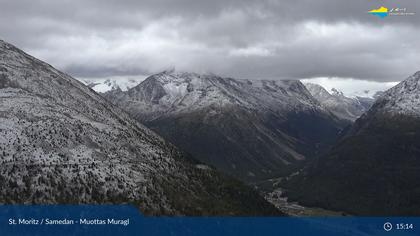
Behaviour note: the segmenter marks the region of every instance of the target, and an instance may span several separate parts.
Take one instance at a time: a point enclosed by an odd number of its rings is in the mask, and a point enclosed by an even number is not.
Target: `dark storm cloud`
[[[420,68],[420,36],[419,32],[420,12],[420,2],[411,0],[389,1],[355,0],[351,1],[311,0],[277,1],[228,0],[200,1],[196,0],[110,1],[64,0],[18,1],[0,0],[0,37],[47,61],[73,75],[80,77],[100,77],[105,76],[147,74],[173,67],[181,70],[216,73],[229,76],[252,78],[294,78],[333,77],[352,78],[381,81],[394,81],[402,79]],[[382,19],[369,15],[366,11],[380,6],[405,8],[411,12],[418,12],[413,16],[395,16]]]

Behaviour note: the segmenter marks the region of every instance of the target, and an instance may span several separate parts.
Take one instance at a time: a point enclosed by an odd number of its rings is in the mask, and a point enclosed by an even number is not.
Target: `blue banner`
[[[135,206],[125,205],[70,205],[28,206],[6,206],[0,206],[0,235],[158,235],[172,235],[176,236],[195,235],[216,236],[231,235],[252,236],[273,235],[308,235],[312,236],[347,235],[420,235],[420,217],[153,217],[143,216]]]

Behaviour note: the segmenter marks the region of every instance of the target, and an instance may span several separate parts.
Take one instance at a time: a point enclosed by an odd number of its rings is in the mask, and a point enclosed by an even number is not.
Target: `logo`
[[[369,14],[376,16],[380,18],[384,18],[388,16],[411,16],[416,14],[414,12],[410,12],[406,9],[408,8],[398,8],[400,7],[390,8],[390,9],[386,7],[383,6],[379,7],[379,8],[368,11]]]
[[[381,18],[384,18],[388,16],[388,8],[381,6],[380,8],[376,9],[374,9],[368,12],[370,14],[377,16]]]

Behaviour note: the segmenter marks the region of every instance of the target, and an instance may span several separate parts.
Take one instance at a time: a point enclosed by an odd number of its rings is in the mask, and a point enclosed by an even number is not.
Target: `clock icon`
[[[386,222],[383,226],[383,227],[385,231],[389,231],[392,230],[393,226],[392,225],[390,222]]]

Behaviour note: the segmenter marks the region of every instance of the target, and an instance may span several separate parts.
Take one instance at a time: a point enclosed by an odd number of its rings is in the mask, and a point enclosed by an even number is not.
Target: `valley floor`
[[[265,199],[286,214],[292,216],[343,216],[348,215],[343,212],[339,212],[313,207],[308,207],[300,205],[296,202],[288,202],[287,197],[282,196],[282,188],[278,188],[273,191],[266,194]]]

